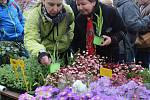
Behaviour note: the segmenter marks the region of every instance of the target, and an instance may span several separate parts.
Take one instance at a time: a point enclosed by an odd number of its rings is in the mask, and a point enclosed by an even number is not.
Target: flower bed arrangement
[[[44,67],[39,64],[38,63],[35,59],[36,58],[32,58],[28,59],[25,59],[21,60],[20,58],[16,64],[15,59],[12,60],[13,65],[2,65],[0,68],[0,81],[1,79],[0,83],[1,85],[5,85],[7,87],[11,89],[13,89],[13,91],[23,92],[24,91],[30,91],[34,90],[37,86],[41,86],[44,85],[45,81],[45,77],[46,77],[48,73],[47,74],[47,69],[49,68],[45,67]],[[17,63],[21,63],[19,62],[24,60],[24,63],[22,62],[23,67],[19,66],[15,66],[18,65]]]
[[[72,64],[65,66],[61,67],[59,71],[54,73],[49,73],[49,67],[47,66],[43,66],[39,65],[35,58],[25,59],[25,67],[24,71],[27,80],[26,85],[22,76],[21,68],[18,66],[17,70],[18,74],[18,79],[16,78],[16,74],[12,66],[8,65],[3,65],[0,70],[0,80],[1,80],[0,84],[4,84],[5,86],[15,88],[26,91],[31,91],[36,90],[34,95],[30,95],[26,93],[24,95],[20,96],[21,100],[26,100],[23,98],[33,98],[30,100],[44,100],[48,98],[47,100],[52,100],[50,99],[59,100],[63,99],[66,100],[65,98],[77,98],[73,100],[78,100],[79,97],[80,99],[81,100],[87,100],[84,98],[89,98],[93,100],[97,100],[97,98],[101,98],[105,100],[108,100],[111,96],[112,100],[122,100],[121,98],[128,100],[128,99],[131,100],[131,98],[141,98],[144,100],[149,100],[145,97],[149,97],[149,91],[145,88],[143,83],[150,83],[150,75],[149,70],[147,70],[141,67],[141,65],[136,65],[135,63],[129,64],[120,64],[106,63],[103,57],[101,57],[98,55],[93,55],[93,56],[85,54],[81,55],[82,54],[76,54],[75,56],[75,60]],[[100,75],[100,68],[106,68],[111,69],[113,73],[111,78],[110,79],[104,78]],[[40,87],[35,90],[35,89],[38,85],[43,87]],[[40,97],[43,96],[43,95],[48,97]],[[142,96],[138,94],[143,94]],[[45,86],[42,85],[47,85]],[[139,99],[134,99],[137,100]]]
[[[51,74],[48,75],[46,79],[46,83],[48,86],[48,84],[59,87],[63,88],[64,87],[59,85],[69,86],[68,85],[73,83],[74,79],[75,80],[90,81],[95,80],[100,76],[99,73],[99,69],[101,65],[101,60],[99,56],[87,56],[86,54],[84,55],[77,54],[76,57],[76,58],[73,64],[65,66],[60,68],[60,70],[58,70],[58,72]]]
[[[119,86],[124,84],[130,81],[131,80],[133,80],[139,84],[143,85],[142,84],[145,79],[146,80],[150,80],[149,74],[150,75],[149,71],[141,67],[141,65],[136,65],[135,63],[129,64],[120,64],[106,63],[104,59],[97,55],[92,56],[85,53],[84,55],[78,54],[77,53],[76,58],[73,64],[63,67],[61,67],[61,68],[58,72],[53,74],[49,74],[46,79],[46,84],[48,85],[52,85],[58,87],[63,88],[63,86],[67,86],[71,84],[76,80],[81,80],[84,82],[91,82],[96,80],[101,77],[100,74],[100,68],[107,68],[112,70],[113,74],[111,79],[113,83],[111,83],[115,86]],[[60,85],[61,83],[61,87]],[[144,77],[144,80],[143,79]]]
[[[150,96],[150,90],[148,90],[144,87],[139,85],[133,81],[130,81],[126,84],[116,87],[112,85],[112,81],[108,78],[107,77],[103,77],[94,82],[90,83],[89,87],[85,87],[85,88],[81,90],[87,90],[85,91],[81,91],[80,92],[81,88],[78,88],[81,84],[82,86],[85,85],[78,82],[79,83],[75,85],[78,87],[74,87],[74,85],[71,87],[67,87],[62,90],[59,89],[51,86],[45,86],[39,87],[35,90],[35,94],[32,96],[26,93],[19,96],[19,100],[149,100]]]

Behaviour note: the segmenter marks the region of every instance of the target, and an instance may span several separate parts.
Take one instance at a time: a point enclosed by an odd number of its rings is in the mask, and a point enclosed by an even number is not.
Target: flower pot
[[[98,45],[102,44],[104,40],[104,38],[100,36],[94,36],[93,44]]]
[[[2,85],[0,85],[0,90],[1,92],[6,90],[6,87]]]
[[[19,93],[13,91],[7,90],[5,91],[0,91],[1,96],[0,100],[18,100]]]
[[[52,73],[57,72],[60,68],[60,63],[52,63],[49,68],[49,72]]]

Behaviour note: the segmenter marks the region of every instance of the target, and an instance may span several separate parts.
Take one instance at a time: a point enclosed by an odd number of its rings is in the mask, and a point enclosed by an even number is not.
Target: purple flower
[[[20,95],[18,100],[35,100],[37,99],[33,96],[26,93]]]
[[[125,95],[125,97],[130,98],[132,98],[135,93],[135,91],[133,90],[129,90]]]
[[[148,99],[148,95],[146,93],[142,92],[137,95],[142,99]]]
[[[57,95],[60,91],[61,90],[57,88],[53,88],[51,92],[52,92],[53,95]]]
[[[95,95],[92,99],[91,97],[91,100],[102,100],[100,96],[98,95],[96,97]]]
[[[128,100],[128,99],[121,96],[114,96],[117,98],[114,100]]]
[[[150,90],[146,90],[146,92],[150,97]]]
[[[69,93],[72,92],[72,88],[68,87],[66,87],[63,91],[58,94],[58,96],[65,96]]]
[[[111,82],[109,78],[107,77],[100,77],[102,78],[98,79],[98,83],[100,86],[104,86],[107,87],[111,85]]]
[[[83,95],[80,95],[80,99],[83,100],[87,100],[88,99],[86,95],[85,94],[81,94]]]
[[[46,91],[41,91],[36,94],[36,98],[38,98],[49,99],[53,96],[52,95],[50,92]]]
[[[67,96],[69,100],[80,100],[79,96],[76,95],[78,94],[72,93],[68,93]]]
[[[138,85],[139,84],[137,84],[133,81],[131,81],[126,84],[128,89],[130,90],[131,89],[136,89]]]
[[[64,96],[57,96],[55,100],[68,100],[68,97]]]
[[[105,94],[110,96],[111,95],[116,95],[119,91],[114,87],[106,87],[104,90],[104,92]]]
[[[53,87],[51,86],[42,86],[37,88],[36,87],[35,93],[37,93],[41,91],[52,91],[53,89]]]
[[[59,93],[58,96],[66,96],[68,93],[68,91],[63,91]]]
[[[97,84],[98,86],[97,82],[94,82],[90,83],[90,87],[92,91],[94,89],[97,88]]]
[[[100,95],[97,95],[90,99],[93,100],[117,100],[112,96],[107,96],[103,94],[98,94]]]
[[[93,93],[91,92],[87,92],[89,93],[85,93],[81,95],[80,94],[80,98],[82,98],[84,100],[91,99],[93,97]]]
[[[43,87],[39,87],[35,90],[35,94],[37,98],[40,98],[49,99],[53,96],[59,93],[60,90],[58,88],[54,88],[51,86],[41,86]]]
[[[85,94],[88,98],[92,98],[93,97],[93,93],[91,92],[89,92]]]

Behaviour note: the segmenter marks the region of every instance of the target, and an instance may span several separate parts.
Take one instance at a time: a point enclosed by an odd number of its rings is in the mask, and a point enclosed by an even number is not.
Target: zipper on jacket
[[[7,11],[13,25],[14,25],[14,29],[16,34],[15,33],[16,37],[18,37],[18,35],[16,29],[16,25],[14,21],[12,20],[14,19],[12,15],[12,14],[11,10],[10,13],[7,7]],[[15,39],[17,40],[17,38]]]

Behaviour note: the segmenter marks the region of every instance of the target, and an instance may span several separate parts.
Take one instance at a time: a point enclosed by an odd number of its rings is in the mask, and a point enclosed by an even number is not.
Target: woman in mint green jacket
[[[63,0],[42,0],[42,2],[35,7],[30,11],[28,13],[26,17],[25,30],[25,37],[24,39],[25,45],[30,54],[34,56],[38,56],[38,59],[41,64],[45,64],[47,65],[51,63],[51,60],[49,56],[48,57],[48,52],[53,52],[54,48],[56,47],[59,53],[64,53],[69,47],[74,35],[73,31],[74,29],[74,15],[72,10],[71,7],[63,3]]]

